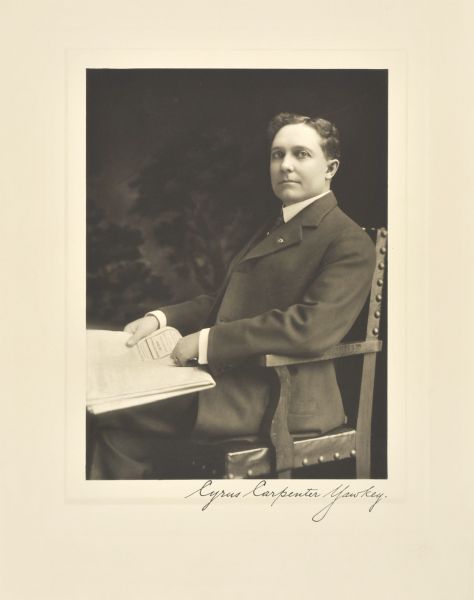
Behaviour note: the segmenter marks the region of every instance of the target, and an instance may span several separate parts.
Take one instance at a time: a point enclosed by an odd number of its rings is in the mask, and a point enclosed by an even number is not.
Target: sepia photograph
[[[469,330],[474,288],[465,273],[472,254],[471,151],[473,86],[468,75],[473,53],[472,2],[455,0],[448,5],[413,1],[305,2],[129,2],[0,1],[2,153],[2,404],[0,522],[0,597],[10,600],[195,600],[307,600],[316,597],[398,600],[472,599],[472,355]]]
[[[86,479],[365,479],[387,479],[387,277],[388,69],[112,69],[88,68],[86,76],[86,178],[87,444]]]

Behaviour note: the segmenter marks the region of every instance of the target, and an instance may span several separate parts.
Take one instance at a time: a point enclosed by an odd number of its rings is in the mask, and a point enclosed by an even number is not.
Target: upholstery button
[[[374,328],[372,332],[374,336],[375,335],[378,335],[379,331],[379,329],[378,328]]]
[[[307,465],[309,461],[308,462],[308,458],[304,458],[302,461],[303,466],[304,465]]]
[[[381,294],[377,294],[376,297],[376,301],[379,302],[382,300],[382,296]]]
[[[382,313],[378,310],[376,310],[374,314],[375,318],[380,318],[381,314]]]
[[[381,262],[378,264],[378,268],[380,269],[384,269],[384,265],[385,266],[383,262]]]
[[[280,238],[277,239],[277,243],[279,244],[283,244],[284,243],[284,239],[280,237]]]
[[[325,459],[324,456],[320,455],[322,456],[319,456],[318,460],[320,463],[324,462]]]
[[[383,285],[383,279],[378,279],[377,282],[377,284],[379,287]]]
[[[383,229],[381,231],[381,236],[385,238],[387,237],[387,230]]]
[[[340,458],[340,454],[341,453],[338,452],[334,453],[334,458],[335,460],[339,460]]]
[[[387,250],[385,246],[380,248],[380,253],[382,254],[386,254]]]

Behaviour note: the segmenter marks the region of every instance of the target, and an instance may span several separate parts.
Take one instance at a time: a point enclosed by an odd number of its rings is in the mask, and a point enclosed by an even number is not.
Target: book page
[[[120,331],[98,330],[88,330],[87,335],[88,354],[91,354],[94,361],[101,361],[113,357],[123,357],[128,361],[164,359],[169,356],[180,338],[182,337],[179,331],[171,327],[165,327],[140,340],[135,346],[129,347],[125,344],[131,336],[130,333]]]
[[[87,406],[95,412],[94,406],[101,411],[116,409],[193,392],[215,385],[213,378],[201,367],[177,367],[168,355],[181,335],[170,327],[160,331],[166,335],[152,335],[141,342],[152,339],[152,343],[142,344],[141,350],[138,345],[131,347],[125,346],[130,334],[123,332],[95,330],[87,330]],[[162,358],[152,359],[152,353]]]

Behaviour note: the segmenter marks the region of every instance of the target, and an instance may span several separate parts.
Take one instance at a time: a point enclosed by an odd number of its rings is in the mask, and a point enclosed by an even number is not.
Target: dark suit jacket
[[[341,341],[351,327],[363,306],[369,291],[375,263],[374,245],[365,232],[340,210],[333,194],[329,193],[306,208],[285,224],[257,243],[251,241],[232,262],[223,286],[215,297],[201,296],[191,301],[163,308],[169,324],[186,334],[210,325],[208,353],[209,367],[217,382],[216,388],[200,393],[196,432],[213,436],[258,434],[275,376],[271,370],[249,364],[252,358],[269,353],[305,357],[316,356]],[[344,423],[345,416],[332,360],[293,368],[289,409],[289,427],[292,432],[314,431],[325,432]]]

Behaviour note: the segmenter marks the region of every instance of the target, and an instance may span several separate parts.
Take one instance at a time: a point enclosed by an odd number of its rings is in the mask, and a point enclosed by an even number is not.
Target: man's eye
[[[297,157],[300,158],[306,158],[310,156],[310,154],[305,150],[299,150],[297,153]]]
[[[281,151],[277,150],[271,153],[271,158],[274,159],[280,159],[283,157],[283,153]]]

